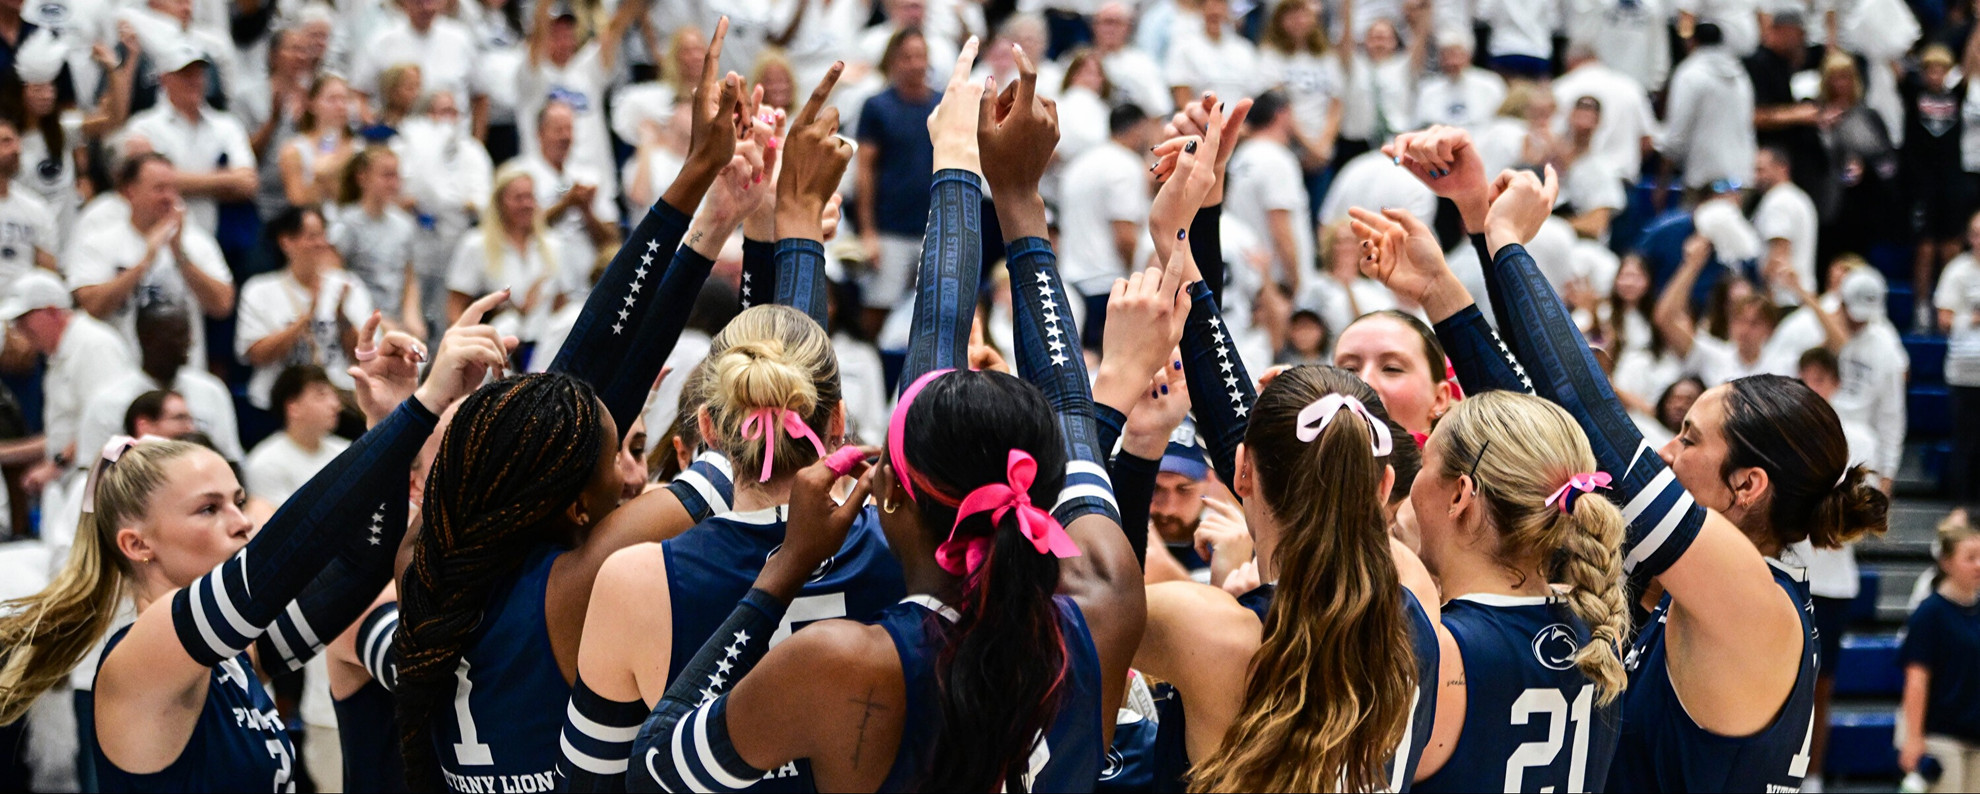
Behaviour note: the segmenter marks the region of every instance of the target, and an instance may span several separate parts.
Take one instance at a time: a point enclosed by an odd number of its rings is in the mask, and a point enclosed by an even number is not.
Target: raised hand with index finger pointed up
[[[839,133],[839,114],[836,108],[827,106],[826,102],[844,68],[844,62],[836,62],[814,90],[806,104],[794,119],[783,146],[785,157],[778,176],[776,229],[778,238],[800,238],[824,241],[822,217],[853,155],[853,147]]]
[[[978,49],[978,40],[973,35],[964,45],[957,59],[940,103],[928,119],[927,124],[933,148],[933,170],[937,172],[952,169],[963,170],[982,175],[981,158],[977,135],[978,123],[981,111],[980,103],[986,87],[971,80],[970,75]]]
[[[742,110],[744,95],[741,78],[732,72],[726,74],[720,71],[719,62],[729,25],[726,15],[718,23],[703,59],[702,75],[689,100],[690,124],[689,147],[681,173],[662,197],[670,206],[691,210],[699,205],[708,188],[733,157],[738,137],[738,117]]]
[[[976,137],[984,163],[984,176],[996,198],[1036,196],[1045,169],[1049,165],[1059,137],[1057,113],[1055,103],[1037,93],[1037,71],[1031,58],[1019,46],[1011,44],[1019,71],[1019,78],[995,97],[984,96]]]

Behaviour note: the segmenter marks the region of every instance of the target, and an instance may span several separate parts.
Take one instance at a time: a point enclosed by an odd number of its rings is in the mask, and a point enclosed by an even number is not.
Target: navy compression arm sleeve
[[[936,173],[931,187],[931,201],[917,278],[911,341],[899,383],[902,390],[932,370],[967,367],[968,342],[975,312],[981,271],[981,226],[982,194],[979,176],[966,170],[946,169]]]
[[[751,589],[676,678],[640,728],[631,755],[644,761],[626,774],[629,791],[739,791],[761,780],[766,772],[745,762],[735,750],[726,723],[726,694],[733,684],[747,675],[768,651],[769,641],[783,618],[788,606],[761,590]]]
[[[573,686],[560,739],[561,755],[556,769],[560,791],[593,794],[612,794],[625,791],[627,773],[634,740],[650,711],[640,699],[624,702],[611,700],[591,690],[580,676]]]
[[[1160,462],[1141,458],[1124,450],[1114,457],[1111,472],[1121,512],[1121,524],[1138,562],[1145,571],[1149,518]]]
[[[1041,389],[1058,416],[1067,457],[1066,481],[1052,513],[1063,526],[1088,513],[1098,513],[1119,524],[1121,519],[1106,464],[1113,449],[1102,448],[1079,334],[1068,309],[1068,303],[1056,269],[1056,257],[1048,241],[1032,236],[1006,243],[1007,263],[1012,285],[1015,362],[1019,375]]]
[[[172,611],[177,636],[186,652],[202,665],[211,666],[237,655],[258,639],[317,575],[334,562],[354,576],[371,575],[378,579],[362,597],[368,603],[389,576],[397,543],[383,543],[384,532],[404,533],[406,488],[412,462],[438,419],[415,399],[408,399],[321,470],[290,498],[241,551],[173,596]],[[400,506],[396,527],[372,522],[370,512],[354,516],[351,506],[396,505]],[[318,636],[335,637],[361,612],[361,607],[342,624],[318,623]]]
[[[1491,390],[1506,390],[1530,394],[1534,391],[1524,369],[1474,304],[1435,324],[1434,332],[1449,357],[1460,384],[1466,394],[1475,394]]]
[[[1235,453],[1246,432],[1249,410],[1256,400],[1255,387],[1227,332],[1211,291],[1202,281],[1189,285],[1192,302],[1181,345],[1193,412],[1218,476],[1235,491]]]
[[[645,406],[647,398],[686,326],[694,304],[714,265],[713,261],[685,246],[680,246],[663,274],[648,272],[641,282],[635,282],[610,317],[625,323],[626,334],[640,341],[629,352],[622,364],[608,381],[594,386],[616,422],[622,440]]]
[[[777,303],[790,306],[804,312],[822,327],[828,328],[827,301],[826,253],[822,243],[808,238],[786,238],[775,243],[775,299]]]
[[[386,499],[356,518],[365,525],[366,538],[359,554],[338,556],[330,560],[257,641],[260,666],[271,676],[299,670],[346,627],[363,618],[380,591],[392,578],[394,559],[408,526],[410,508],[405,498]],[[363,505],[353,505],[352,513],[358,513]]]
[[[743,256],[738,293],[741,309],[746,310],[753,306],[766,303],[764,290],[774,290],[777,279],[778,264],[775,255],[776,243],[745,238],[742,249]]]
[[[1112,456],[1119,446],[1126,420],[1125,414],[1107,405],[1095,402],[1094,406],[1097,434],[1097,446],[1105,456]]]
[[[1200,208],[1192,220],[1188,234],[1190,251],[1204,282],[1209,286],[1217,306],[1221,311],[1227,273],[1227,266],[1223,259],[1221,241],[1221,203]]]
[[[1615,476],[1614,496],[1629,523],[1624,546],[1624,565],[1632,579],[1640,582],[1669,568],[1694,541],[1704,521],[1704,512],[1678,482],[1663,460],[1646,442],[1618,398],[1566,308],[1524,247],[1515,243],[1500,250],[1485,272],[1495,311],[1506,313],[1499,325],[1514,353],[1525,365],[1537,394],[1558,404],[1572,414],[1588,436],[1600,469]]]

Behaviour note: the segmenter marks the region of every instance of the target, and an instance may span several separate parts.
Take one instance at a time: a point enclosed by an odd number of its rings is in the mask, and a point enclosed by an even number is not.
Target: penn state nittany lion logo
[[[1105,754],[1104,764],[1099,776],[1099,780],[1105,781],[1113,779],[1121,774],[1126,763],[1122,753],[1117,749],[1110,747]]]
[[[811,573],[807,580],[807,584],[817,583],[835,569],[837,560],[835,555],[821,562]],[[780,543],[764,556],[766,561],[775,555],[782,548]]]
[[[1575,634],[1569,626],[1557,623],[1545,627],[1534,636],[1532,647],[1535,657],[1544,666],[1553,670],[1567,670],[1574,666],[1573,658],[1578,649]]]

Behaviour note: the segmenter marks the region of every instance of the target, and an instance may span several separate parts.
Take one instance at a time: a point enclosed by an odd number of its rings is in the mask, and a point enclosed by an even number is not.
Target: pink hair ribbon
[[[936,549],[936,560],[943,569],[954,575],[965,576],[978,569],[989,553],[993,540],[989,535],[958,539],[955,533],[965,518],[979,513],[992,512],[992,523],[1000,521],[1008,513],[1015,511],[1019,529],[1040,554],[1049,554],[1062,559],[1081,556],[1081,552],[1056,519],[1032,504],[1027,491],[1036,477],[1037,465],[1032,456],[1022,450],[1012,449],[1007,456],[1007,483],[991,483],[980,486],[962,500],[951,536]]]
[[[1570,513],[1577,493],[1590,493],[1599,488],[1608,489],[1613,479],[1606,472],[1576,473],[1546,500],[1544,505],[1553,507],[1557,501],[1562,513]]]
[[[895,478],[910,498],[918,500],[912,485],[911,470],[906,460],[904,439],[906,419],[910,406],[920,392],[931,382],[940,376],[955,371],[946,367],[930,371],[920,376],[903,390],[890,419],[888,431],[887,450]]]
[[[745,420],[741,429],[745,440],[764,440],[764,453],[760,481],[767,482],[772,476],[777,426],[781,421],[783,431],[793,439],[803,438],[809,440],[819,456],[823,457],[827,454],[823,443],[795,412],[782,408],[765,407],[753,411]]]
[[[91,468],[86,479],[82,500],[82,513],[94,513],[95,505],[95,495],[99,481],[103,473],[120,459],[128,450],[141,443],[164,441],[169,440],[160,436],[150,435],[135,438],[127,435],[115,435],[101,449],[99,458]]]
[[[1360,416],[1371,428],[1373,454],[1377,457],[1388,456],[1393,450],[1393,440],[1386,422],[1375,418],[1362,402],[1352,396],[1338,393],[1330,393],[1317,400],[1300,411],[1297,418],[1296,436],[1303,443],[1310,443],[1316,439],[1344,408]]]

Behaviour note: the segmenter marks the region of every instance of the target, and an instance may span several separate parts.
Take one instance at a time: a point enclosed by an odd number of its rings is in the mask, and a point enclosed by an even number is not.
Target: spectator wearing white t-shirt
[[[1773,272],[1778,268],[1786,268],[1800,284],[1800,291],[1777,285],[1772,292],[1772,299],[1779,308],[1800,305],[1800,292],[1813,292],[1816,288],[1816,253],[1819,216],[1813,201],[1792,179],[1789,161],[1785,153],[1774,147],[1759,149],[1755,163],[1755,189],[1762,193],[1753,217],[1753,225],[1766,245],[1764,272]]]
[[[59,273],[59,264],[54,252],[58,249],[58,232],[54,214],[42,200],[27,190],[17,189],[13,182],[21,163],[20,137],[11,122],[0,118],[0,294],[4,294],[15,278],[34,266]]]
[[[1352,39],[1346,36],[1330,45],[1314,0],[1280,0],[1273,8],[1259,51],[1259,62],[1264,84],[1284,91],[1293,109],[1293,134],[1308,175],[1327,167],[1333,159],[1343,123],[1347,63],[1353,51]]]
[[[493,165],[485,145],[471,135],[467,120],[451,94],[435,94],[422,101],[424,112],[410,120],[392,144],[399,155],[404,192],[413,200],[412,210],[423,231],[415,237],[415,255],[419,274],[423,316],[434,319],[448,316],[448,293],[444,279],[461,239],[477,222],[492,189]]]
[[[1111,97],[1118,96],[1100,58],[1089,50],[1079,50],[1074,53],[1066,67],[1064,81],[1056,98],[1060,137],[1057,146],[1056,155],[1060,166],[1067,164],[1095,146],[1104,143],[1110,136]],[[1055,187],[1060,181],[1061,173],[1055,171],[1047,180]]]
[[[573,128],[569,159],[596,173],[610,175],[615,164],[605,117],[605,95],[618,69],[620,43],[639,3],[622,3],[609,26],[590,42],[581,42],[577,14],[567,2],[536,2],[535,21],[527,43],[527,58],[517,73],[515,113],[523,152],[537,151],[538,117],[550,103],[563,103],[571,113]]]
[[[1709,23],[1714,25],[1721,31],[1724,43],[1734,56],[1742,58],[1753,52],[1760,42],[1759,15],[1761,10],[1759,0],[1674,0],[1678,14],[1677,25],[1680,36],[1689,28],[1695,41],[1698,26]]]
[[[1429,56],[1428,5],[1423,3],[1411,27],[1412,32],[1406,48],[1394,20],[1379,17],[1361,34],[1360,49],[1349,62],[1348,85],[1341,136],[1345,145],[1337,148],[1335,161],[1342,162],[1370,149],[1379,148],[1397,133],[1411,129],[1415,110],[1414,96],[1418,77],[1423,73]]]
[[[351,93],[343,78],[327,75],[316,79],[308,93],[303,112],[297,120],[293,134],[277,144],[276,158],[287,206],[318,206],[333,199],[345,165],[358,143],[350,131],[351,109]]]
[[[1843,310],[1840,319],[1846,331],[1846,340],[1833,349],[1840,363],[1841,384],[1832,401],[1838,414],[1858,418],[1870,429],[1875,446],[1868,465],[1882,477],[1881,489],[1890,494],[1893,474],[1899,468],[1906,429],[1906,381],[1910,359],[1899,335],[1888,319],[1886,303],[1887,287],[1883,276],[1873,267],[1856,267],[1845,276],[1839,288]],[[1820,304],[1811,300],[1811,309]]]
[[[1948,262],[1941,274],[1934,296],[1939,331],[1949,336],[1944,364],[1944,377],[1951,390],[1954,448],[1949,477],[1954,488],[1955,500],[1964,504],[1980,504],[1980,418],[1980,266],[1973,253],[1980,238],[1980,215],[1969,221],[1967,234],[1969,249]]]
[[[1579,60],[1595,60],[1617,74],[1628,78],[1645,90],[1662,90],[1671,71],[1671,49],[1668,22],[1673,15],[1671,0],[1567,0],[1563,11],[1569,45],[1567,63],[1571,74]],[[1614,106],[1613,97],[1603,97],[1606,104]],[[1582,94],[1590,93],[1584,89],[1575,88]]]
[[[283,370],[272,384],[271,407],[283,420],[282,430],[270,436],[250,451],[243,465],[244,485],[249,495],[278,508],[320,470],[345,450],[351,442],[332,435],[337,426],[342,408],[341,398],[322,368],[311,365],[296,365]]]
[[[328,240],[342,258],[345,268],[366,284],[373,306],[383,313],[385,322],[423,340],[428,334],[422,310],[421,284],[415,263],[414,243],[419,231],[417,221],[401,207],[400,158],[388,148],[375,145],[354,153],[340,181],[338,201],[329,214]]]
[[[492,192],[483,207],[479,227],[461,237],[446,275],[449,305],[446,322],[451,325],[475,298],[506,288],[513,290],[510,298],[489,322],[505,335],[514,335],[530,346],[544,333],[550,314],[563,304],[566,287],[555,250],[539,215],[533,177],[521,168],[506,165],[494,178]]]
[[[1270,243],[1272,280],[1297,294],[1303,277],[1313,270],[1313,235],[1309,201],[1299,162],[1291,147],[1292,112],[1284,92],[1275,90],[1259,95],[1246,119],[1246,137],[1235,150],[1228,165],[1224,209],[1227,215],[1246,224]]]
[[[36,269],[15,279],[9,294],[0,304],[0,318],[48,360],[43,376],[44,407],[43,436],[48,465],[39,466],[27,477],[39,487],[60,476],[79,455],[76,442],[82,410],[92,396],[113,384],[136,368],[128,343],[113,330],[82,311],[75,311],[67,288],[53,275]]]
[[[210,232],[219,230],[218,202],[253,201],[258,190],[257,162],[245,129],[236,118],[205,103],[208,59],[203,52],[183,44],[158,55],[159,83],[166,100],[131,118],[127,128],[148,138],[153,150],[171,160],[178,192],[184,195],[187,215],[201,228]]]
[[[537,148],[510,165],[530,175],[537,202],[563,269],[563,282],[582,291],[588,288],[601,251],[613,251],[618,241],[617,222],[619,218],[617,184],[608,171],[596,171],[575,157],[575,113],[569,105],[553,100],[542,107],[537,120]]]
[[[1754,126],[1754,88],[1735,50],[1723,42],[1720,30],[1710,22],[1701,22],[1694,33],[1695,50],[1673,71],[1667,101],[1668,115],[1660,150],[1667,159],[1666,170],[1675,165],[1682,168],[1684,187],[1696,190],[1721,180],[1741,184],[1750,183],[1756,142]]]
[[[1741,377],[1762,374],[1795,376],[1801,351],[1785,352],[1770,344],[1777,324],[1771,301],[1749,289],[1727,301],[1726,339],[1716,338],[1697,325],[1689,307],[1692,288],[1713,254],[1713,244],[1699,234],[1685,241],[1683,261],[1658,298],[1652,319],[1673,353],[1685,362],[1685,373],[1699,377],[1708,388]]]
[[[1115,279],[1128,277],[1137,267],[1136,254],[1150,206],[1148,171],[1143,160],[1151,138],[1151,122],[1140,108],[1129,104],[1114,110],[1110,117],[1110,137],[1073,160],[1065,169],[1060,193],[1059,238],[1065,254],[1060,273],[1067,287],[1085,298],[1087,337],[1097,340],[1109,293]]]
[[[1136,23],[1135,13],[1129,5],[1118,0],[1110,0],[1101,5],[1092,17],[1091,24],[1093,34],[1092,49],[1100,58],[1116,94],[1126,101],[1134,103],[1156,118],[1165,117],[1174,110],[1173,98],[1159,62],[1147,52],[1134,45],[1133,36]]]
[[[400,0],[405,18],[376,30],[354,55],[351,85],[357,92],[374,97],[380,89],[379,76],[387,68],[404,62],[419,65],[423,86],[428,94],[450,93],[460,107],[472,107],[477,129],[486,130],[488,107],[486,92],[477,80],[478,49],[475,35],[462,22],[441,15],[441,0]]]
[[[1204,0],[1201,9],[1202,26],[1200,30],[1182,34],[1172,42],[1166,57],[1164,72],[1171,88],[1171,96],[1178,106],[1188,103],[1206,92],[1214,92],[1223,97],[1244,97],[1257,90],[1261,78],[1257,52],[1252,43],[1231,29],[1230,0]]]
[[[1560,0],[1479,0],[1476,13],[1478,19],[1491,27],[1488,54],[1492,70],[1508,76],[1530,79],[1545,79],[1551,76],[1551,58],[1553,51],[1553,35],[1562,28]]]
[[[1597,57],[1596,51],[1587,43],[1570,44],[1567,55],[1568,71],[1551,83],[1556,109],[1554,128],[1564,131],[1576,102],[1583,97],[1592,97],[1600,103],[1600,118],[1590,145],[1602,158],[1616,167],[1625,179],[1633,181],[1641,174],[1643,154],[1653,148],[1658,123],[1645,86],[1629,74],[1612,67]]]
[[[1494,117],[1506,98],[1507,87],[1503,78],[1489,71],[1472,66],[1472,33],[1468,30],[1457,28],[1438,34],[1438,71],[1419,80],[1416,93],[1415,118],[1417,126],[1445,125],[1462,127],[1477,134]]]
[[[185,349],[190,335],[190,318],[184,313],[168,306],[139,312],[137,323],[139,334],[136,369],[92,397],[82,412],[77,441],[78,450],[98,450],[116,434],[142,436],[124,423],[133,400],[146,393],[164,389],[178,396],[190,416],[192,427],[211,438],[215,449],[227,460],[237,462],[243,459],[234,400],[228,385],[209,372],[189,365]],[[76,467],[86,469],[91,460],[87,454],[75,463]]]
[[[118,171],[118,197],[105,197],[85,208],[80,222],[74,239],[61,257],[63,270],[79,307],[120,331],[128,341],[135,343],[134,311],[160,303],[172,304],[191,315],[223,319],[234,310],[235,286],[219,247],[209,233],[188,218],[178,190],[175,167],[161,154],[146,152],[128,157]],[[193,323],[191,359],[197,367],[207,361],[202,322]]]
[[[255,407],[271,411],[270,391],[278,375],[288,367],[305,364],[323,367],[336,387],[348,390],[355,386],[347,370],[355,362],[356,330],[372,312],[371,292],[357,276],[337,266],[336,251],[328,242],[326,225],[319,210],[293,207],[270,222],[266,230],[287,263],[282,269],[250,278],[242,287],[235,346],[237,356],[255,370],[248,383],[248,398]]]
[[[1557,150],[1551,158],[1560,174],[1562,189],[1558,197],[1577,235],[1586,239],[1607,242],[1612,218],[1626,207],[1627,199],[1622,172],[1595,150],[1593,143],[1604,109],[1599,100],[1593,97],[1579,97],[1574,103],[1566,133],[1555,141]]]

